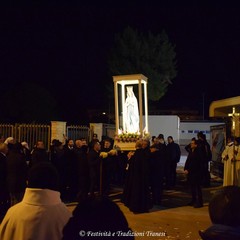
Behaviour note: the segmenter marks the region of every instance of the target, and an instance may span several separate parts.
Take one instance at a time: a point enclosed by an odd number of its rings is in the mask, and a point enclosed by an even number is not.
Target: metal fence
[[[0,137],[3,137],[4,139],[8,137],[15,137],[16,135],[15,130],[15,126],[10,124],[0,124],[0,132],[1,136]]]
[[[29,145],[30,149],[32,149],[37,141],[39,140],[43,141],[46,148],[48,150],[50,149],[51,133],[51,129],[50,125],[34,124],[20,124],[16,126],[17,128],[17,134],[18,132],[16,139],[20,142],[26,141]]]
[[[67,138],[70,139],[74,140],[75,142],[75,140],[85,138],[88,143],[90,140],[90,136],[92,135],[89,127],[85,126],[73,125],[69,125],[71,126],[67,126]]]
[[[40,124],[21,124],[17,123],[15,124],[0,124],[0,135],[5,139],[9,137],[13,137],[14,138],[19,142],[23,142],[23,141],[27,142],[31,150],[34,147],[35,143],[39,140],[43,141],[47,150],[51,149],[50,148],[51,140],[51,127],[50,125]],[[75,142],[75,140],[85,138],[88,143],[91,139],[92,133],[90,128],[86,126],[75,125],[71,125],[66,127],[66,135],[68,139],[73,139]]]

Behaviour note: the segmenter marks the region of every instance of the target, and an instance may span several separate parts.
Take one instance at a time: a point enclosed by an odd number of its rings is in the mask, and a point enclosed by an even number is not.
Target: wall
[[[160,133],[164,135],[165,140],[166,140],[168,136],[172,136],[175,142],[178,143],[179,141],[179,131],[180,119],[178,116],[174,115],[150,115],[148,119],[149,125],[148,123],[149,132],[151,136],[158,136]],[[144,120],[143,123],[144,125]]]
[[[207,141],[210,143],[210,127],[213,126],[223,124],[223,122],[207,121],[191,121],[193,122],[185,121],[187,122],[181,121],[180,124],[180,145],[186,145],[190,142],[193,137],[197,137],[197,133],[200,131],[202,131],[206,136]]]
[[[161,133],[163,134],[166,140],[168,136],[172,136],[175,142],[183,146],[187,145],[193,137],[197,137],[197,132],[201,131],[205,134],[208,142],[210,142],[210,127],[216,125],[223,124],[223,122],[209,121],[180,121],[180,118],[176,115],[150,115],[148,119],[149,123],[149,132],[151,136],[157,136]],[[99,139],[101,139],[101,135],[104,131],[101,129],[105,126],[102,124],[91,123],[90,125],[94,128],[94,132],[98,133]],[[143,125],[145,125],[144,116],[143,117]]]

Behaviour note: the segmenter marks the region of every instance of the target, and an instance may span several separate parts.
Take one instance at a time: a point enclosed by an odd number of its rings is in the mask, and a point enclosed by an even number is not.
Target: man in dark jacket
[[[203,205],[201,182],[203,174],[203,159],[202,152],[199,147],[198,148],[197,142],[194,138],[192,141],[191,139],[191,150],[189,154],[185,163],[184,171],[187,175],[188,182],[190,186],[191,190],[192,199],[190,203],[187,205],[192,205],[196,208],[202,207]]]
[[[38,163],[45,161],[48,162],[49,160],[49,158],[47,150],[45,148],[43,141],[37,141],[37,142],[34,149],[33,149],[30,162],[29,165],[29,167],[31,167]]]
[[[100,162],[100,154],[101,146],[99,142],[97,140],[92,143],[92,148],[89,150],[87,158],[88,158],[89,171],[90,183],[90,190],[89,188],[90,196],[93,197],[94,197],[94,192],[96,188],[97,185],[99,185],[99,180]]]
[[[173,188],[176,184],[176,174],[177,164],[180,160],[181,154],[180,148],[178,144],[174,142],[172,135],[167,138],[168,143],[166,149],[167,153],[166,170],[166,187],[169,188]]]
[[[75,149],[74,149],[76,156],[77,162],[77,166],[78,174],[77,172],[78,178],[78,201],[80,201],[86,199],[88,194],[89,184],[89,171],[87,155],[88,153],[88,146],[85,139],[77,139],[75,142]]]
[[[197,143],[199,148],[201,149],[203,157],[203,168],[202,185],[204,187],[208,187],[210,186],[210,182],[211,178],[209,170],[209,163],[212,159],[212,154],[210,146],[206,139],[206,135],[202,132],[200,131],[197,135],[198,138]]]
[[[71,202],[72,201],[76,201],[78,190],[78,171],[77,158],[74,146],[74,142],[72,139],[68,139],[66,144],[64,146],[64,158],[65,174],[66,194],[66,200]]]
[[[116,151],[114,151],[111,142],[111,140],[107,138],[104,141],[103,147],[101,148],[101,152],[106,153],[107,153],[107,156],[105,158],[101,158],[102,169],[101,176],[100,176],[102,179],[102,193],[103,195],[107,195],[109,194],[111,181],[114,169],[114,165],[116,161]]]

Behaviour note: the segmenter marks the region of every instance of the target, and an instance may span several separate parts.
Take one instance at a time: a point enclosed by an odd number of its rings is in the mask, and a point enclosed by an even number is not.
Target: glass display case
[[[115,110],[115,122],[116,126],[115,145],[119,146],[123,150],[131,150],[135,149],[135,142],[139,139],[145,137],[149,135],[148,128],[148,109],[147,86],[147,77],[141,74],[133,74],[131,75],[125,75],[113,76],[114,88]]]

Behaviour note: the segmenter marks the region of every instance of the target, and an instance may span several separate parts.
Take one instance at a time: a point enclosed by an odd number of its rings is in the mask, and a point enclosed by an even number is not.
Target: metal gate
[[[84,138],[88,142],[89,142],[91,134],[90,133],[90,128],[86,126],[72,125],[68,126],[67,127],[67,135],[68,139],[71,139],[75,141],[75,140]]]
[[[14,138],[19,142],[23,142],[23,141],[27,142],[30,148],[32,150],[36,142],[40,140],[44,142],[46,149],[48,150],[50,149],[51,139],[51,127],[50,125],[38,124],[21,124],[17,123],[15,124],[0,124],[0,139],[1,137],[5,139],[8,137],[12,137]],[[71,126],[67,126],[67,135],[68,139],[73,139],[75,142],[75,140],[85,138],[88,143],[91,139],[90,138],[91,134],[92,136],[90,128],[86,126],[76,125],[69,125]]]
[[[14,137],[16,136],[15,131],[15,126],[10,124],[0,124],[0,135],[1,135],[0,137],[6,139],[8,137]]]
[[[37,141],[43,141],[46,149],[48,150],[50,149],[51,129],[50,125],[34,124],[20,124],[16,126],[17,128],[17,135],[16,139],[20,142],[26,141],[27,142],[28,142],[30,149],[32,149]]]

